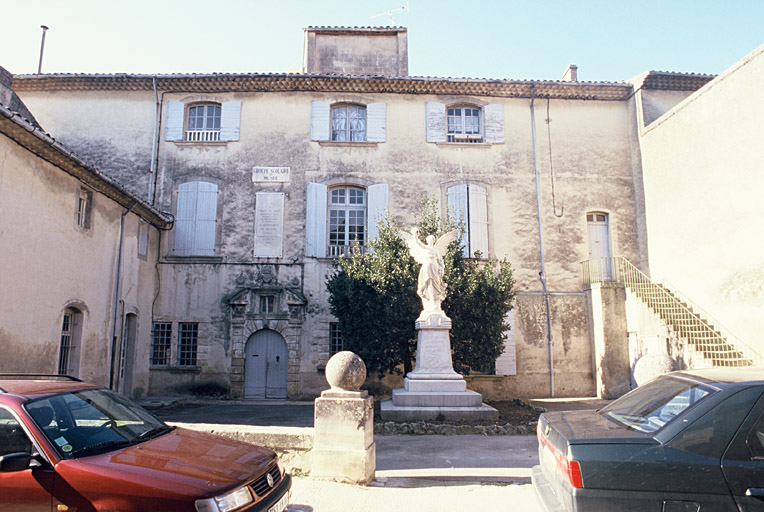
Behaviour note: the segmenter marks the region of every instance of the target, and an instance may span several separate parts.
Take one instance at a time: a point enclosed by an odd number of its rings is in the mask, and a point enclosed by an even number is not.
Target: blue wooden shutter
[[[179,141],[183,140],[184,119],[185,113],[185,106],[183,102],[175,101],[167,101],[167,116],[165,126],[166,131],[165,136],[165,141]]]
[[[386,138],[386,105],[384,102],[370,103],[366,108],[367,112],[367,141],[372,142],[385,142]]]
[[[481,251],[481,259],[486,259],[489,257],[488,250],[488,229],[487,206],[487,196],[486,189],[477,185],[471,184],[468,186],[469,198],[469,241],[470,257],[474,257],[476,251]]]
[[[195,255],[210,256],[214,256],[215,242],[215,236],[217,216],[217,196],[218,188],[215,184],[204,182],[198,182],[196,217],[194,242],[194,246],[193,250]]]
[[[489,104],[484,106],[483,110],[485,119],[484,125],[485,129],[485,142],[492,144],[505,143],[504,116],[504,109],[502,104]]]
[[[376,184],[368,187],[367,192],[367,214],[368,236],[369,242],[378,238],[379,231],[376,223],[383,218],[387,209],[388,203],[388,184]]]
[[[192,254],[194,239],[196,211],[197,195],[197,182],[183,183],[178,187],[177,208],[177,212],[174,225],[175,231],[175,246],[174,253],[178,256],[187,256]]]
[[[307,185],[306,208],[306,256],[313,257],[326,257],[327,243],[327,186],[322,184],[309,182]]]
[[[453,221],[457,222],[461,221],[465,229],[464,238],[460,241],[463,248],[463,255],[468,258],[470,254],[469,240],[470,228],[467,207],[467,184],[453,186],[448,188],[447,194],[449,214],[449,218]]]
[[[426,120],[426,142],[446,142],[446,109],[444,104],[436,102],[425,102]]]
[[[221,104],[221,131],[220,136],[222,141],[238,141],[240,136],[241,101],[228,101]]]
[[[315,100],[311,104],[311,118],[310,139],[316,141],[325,141],[330,140],[331,111],[329,103],[321,101]]]

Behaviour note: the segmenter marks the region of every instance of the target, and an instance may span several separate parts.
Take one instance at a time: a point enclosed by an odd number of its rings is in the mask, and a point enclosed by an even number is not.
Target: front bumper
[[[276,489],[268,495],[265,499],[254,504],[254,506],[250,509],[245,509],[249,512],[266,512],[282,498],[286,494],[291,492],[292,478],[287,472],[284,476]]]

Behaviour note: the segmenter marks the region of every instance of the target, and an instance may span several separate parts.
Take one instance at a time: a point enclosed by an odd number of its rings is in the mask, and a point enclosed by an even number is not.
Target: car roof
[[[721,368],[712,368],[685,370],[670,373],[670,375],[682,376],[720,383],[726,383],[730,384],[741,383],[760,383],[764,384],[764,368],[752,367],[725,367]]]
[[[5,394],[12,394],[22,396],[29,398],[37,398],[44,395],[58,394],[89,389],[95,389],[101,387],[92,384],[86,383],[75,378],[66,376],[50,375],[3,374],[0,374],[0,395]]]

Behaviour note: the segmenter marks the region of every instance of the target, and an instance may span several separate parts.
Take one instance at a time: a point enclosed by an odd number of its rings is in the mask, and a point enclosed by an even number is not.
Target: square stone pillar
[[[311,453],[312,461],[311,477],[329,479],[342,482],[361,484],[371,483],[375,479],[376,459],[375,444],[373,438],[373,400],[366,391],[347,391],[331,389],[323,392],[321,397],[315,400],[314,419],[314,446]]]
[[[593,283],[587,294],[591,305],[593,349],[597,397],[605,399],[612,399],[620,397],[631,389],[631,364],[628,347],[628,339],[626,315],[626,293],[623,285],[615,283]]]

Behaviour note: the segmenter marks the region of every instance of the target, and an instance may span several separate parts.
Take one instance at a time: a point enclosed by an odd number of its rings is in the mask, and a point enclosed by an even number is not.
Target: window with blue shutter
[[[178,189],[177,213],[175,223],[175,248],[174,255],[179,256],[214,256],[215,248],[215,238],[217,215],[217,196],[218,186],[212,183],[198,181],[181,184]]]
[[[311,102],[311,120],[310,139],[314,141],[359,142],[386,142],[386,105],[383,101],[364,105],[339,103],[333,104],[322,101],[316,100]]]
[[[231,101],[220,103],[196,103],[187,105],[179,101],[167,101],[167,115],[165,125],[165,141],[205,142],[234,141],[239,141],[240,129],[241,101]]]
[[[489,104],[482,107],[460,104],[446,106],[445,104],[437,102],[425,102],[426,128],[426,142],[445,143],[475,143],[496,144],[505,143],[504,128],[504,110],[502,104]]]
[[[465,227],[464,235],[461,241],[464,257],[474,257],[476,252],[480,251],[480,259],[489,258],[488,245],[487,195],[486,188],[473,184],[462,184],[450,187],[447,192],[449,215],[453,221],[461,221]]]

